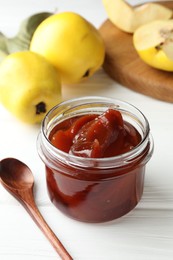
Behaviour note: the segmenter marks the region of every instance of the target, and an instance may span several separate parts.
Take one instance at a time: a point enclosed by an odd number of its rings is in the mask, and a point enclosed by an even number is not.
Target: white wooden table
[[[135,209],[124,217],[114,221],[102,224],[88,224],[75,221],[68,218],[58,211],[51,203],[47,195],[45,179],[44,166],[37,153],[36,146],[36,139],[39,131],[38,127],[27,125],[22,123],[17,120],[0,105],[0,159],[7,157],[15,157],[25,162],[32,169],[35,179],[35,195],[37,204],[39,209],[50,226],[61,240],[75,260],[173,260],[173,104],[162,102],[134,92],[114,82],[101,70],[85,83],[72,86],[63,86],[63,98],[66,99],[89,95],[97,95],[109,97],[113,97],[127,101],[138,107],[146,116],[150,123],[152,134],[154,138],[155,146],[154,154],[147,166],[144,194],[141,201]],[[59,259],[57,255],[52,247],[19,203],[12,197],[0,185],[0,260],[44,260]],[[26,0],[0,0],[0,31],[12,37],[17,31],[20,22],[28,16],[34,13],[42,11],[74,11],[79,13],[85,17],[90,21],[98,28],[107,17],[102,4],[102,0],[85,0],[81,1],[73,0],[46,0],[42,1]],[[134,4],[141,1],[128,1]]]

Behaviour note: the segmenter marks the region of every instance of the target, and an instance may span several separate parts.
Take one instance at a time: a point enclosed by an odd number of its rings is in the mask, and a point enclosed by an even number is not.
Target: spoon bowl
[[[34,182],[34,178],[32,173],[28,166],[22,162],[16,159],[12,158],[7,158],[0,161],[0,179],[1,183],[7,191],[13,195],[25,208],[35,222],[48,239],[56,251],[62,259],[67,260],[72,260],[72,258],[59,240],[54,233],[50,228],[42,216],[37,207],[35,203],[33,192]]]
[[[1,181],[2,181],[4,185],[8,186],[10,188],[15,189],[15,188],[20,190],[24,189],[31,188],[34,186],[34,179],[33,175],[31,171],[25,164],[18,160],[13,158],[8,158],[3,160],[2,159],[0,166],[0,173]]]

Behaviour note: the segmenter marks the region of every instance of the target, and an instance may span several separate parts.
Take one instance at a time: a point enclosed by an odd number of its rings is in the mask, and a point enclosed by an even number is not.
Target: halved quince
[[[142,26],[136,30],[133,36],[133,40],[134,46],[141,59],[149,65],[155,68],[167,71],[173,71],[173,19],[165,21],[161,20],[160,20],[152,22]]]
[[[108,16],[112,23],[118,27],[120,29],[126,32],[132,33],[140,26],[149,22],[156,20],[167,20],[171,18],[173,13],[171,9],[167,8],[162,5],[155,3],[146,3],[142,5],[133,7],[125,1],[123,0],[102,0],[106,11]]]

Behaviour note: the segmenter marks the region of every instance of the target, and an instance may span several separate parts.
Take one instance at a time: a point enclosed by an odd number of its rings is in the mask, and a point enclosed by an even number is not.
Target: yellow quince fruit
[[[173,19],[172,19],[165,21],[161,20],[155,21],[142,26],[136,30],[133,36],[133,40],[134,46],[141,59],[146,63],[151,66],[158,69],[168,71],[173,71]]]
[[[105,48],[103,40],[98,30],[89,22],[80,15],[72,12],[63,12],[51,16],[43,21],[37,28],[31,40],[30,50],[40,54],[45,57],[48,61],[54,65],[60,73],[61,77],[63,83],[75,83],[80,81],[91,76],[100,68],[103,63],[105,55]]]
[[[21,52],[17,52],[9,55],[4,59],[0,65],[0,101],[4,106],[7,109],[14,115],[21,120],[28,123],[39,123],[43,118],[47,112],[49,110],[58,103],[60,102],[61,98],[61,82],[60,77],[56,70],[45,58],[38,54],[34,53],[30,51],[23,51]]]
[[[140,26],[152,21],[160,19],[162,20],[166,20],[171,18],[173,13],[173,11],[170,9],[160,4],[151,2],[147,3],[137,6],[133,6],[129,4],[124,0],[102,0],[106,11],[111,22],[123,31],[130,33],[132,33]]]

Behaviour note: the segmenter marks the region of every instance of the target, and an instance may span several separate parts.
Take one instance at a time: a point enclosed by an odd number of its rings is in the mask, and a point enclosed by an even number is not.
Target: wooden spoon
[[[43,218],[36,205],[33,194],[34,179],[31,171],[25,164],[18,160],[13,158],[7,158],[0,161],[0,178],[1,182],[5,189],[9,192],[23,205],[35,222],[45,235],[53,246],[61,258],[65,260],[69,260],[73,258],[69,254]]]

